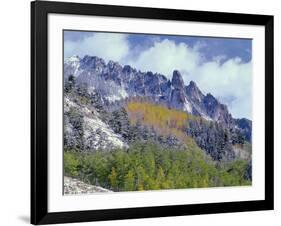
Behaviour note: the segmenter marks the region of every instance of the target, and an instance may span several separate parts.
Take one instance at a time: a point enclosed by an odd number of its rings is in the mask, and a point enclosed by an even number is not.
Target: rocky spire
[[[187,94],[189,98],[191,98],[192,101],[201,102],[201,101],[204,97],[203,93],[200,90],[194,81],[190,81],[189,85],[187,86],[186,87],[186,94]]]
[[[174,70],[173,73],[172,82],[172,86],[176,89],[183,89],[184,87],[184,82],[180,73],[178,70]]]

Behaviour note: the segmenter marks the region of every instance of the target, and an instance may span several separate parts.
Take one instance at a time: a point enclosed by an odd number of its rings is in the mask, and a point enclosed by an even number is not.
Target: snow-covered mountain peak
[[[106,63],[101,57],[85,55],[82,59],[77,56],[72,56],[65,62],[64,69],[64,77],[68,78],[69,75],[73,75],[78,78],[76,80],[77,84],[87,84],[89,89],[97,90],[106,101],[112,104],[117,101],[121,101],[125,99],[129,99],[133,97],[143,97],[148,98],[153,102],[163,104],[170,107],[187,112],[187,113],[202,117],[208,120],[213,120],[219,122],[228,127],[232,127],[234,123],[233,119],[226,105],[222,104],[211,94],[204,95],[194,81],[190,81],[189,85],[185,85],[182,75],[178,70],[174,70],[173,73],[172,79],[168,79],[165,75],[153,72],[142,72],[128,65],[123,66],[117,62],[113,61],[109,61]]]
[[[74,55],[70,57],[68,57],[65,61],[65,63],[75,63],[80,62],[81,59],[80,58],[78,55]]]

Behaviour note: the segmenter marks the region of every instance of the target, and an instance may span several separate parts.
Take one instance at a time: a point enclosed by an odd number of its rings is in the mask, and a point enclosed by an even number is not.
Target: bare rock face
[[[219,103],[219,102],[215,97],[210,94],[207,94],[204,98],[203,102],[207,113],[211,118],[222,123],[223,124],[228,127],[233,124],[233,119],[230,113],[229,113],[226,105]]]
[[[240,128],[242,134],[245,136],[246,140],[250,141],[251,143],[252,137],[252,121],[245,118],[241,118],[243,119],[235,119],[235,124],[236,124],[238,128]]]
[[[109,190],[101,187],[88,184],[81,181],[77,179],[65,176],[64,179],[64,194],[67,195],[68,195],[87,194],[105,192],[113,192]]]
[[[179,89],[180,90],[184,89],[184,82],[182,77],[179,71],[178,70],[174,70],[172,80],[172,85],[175,89]]]
[[[170,107],[185,111],[189,113],[192,113],[192,106],[189,102],[187,96],[185,92],[185,88],[183,79],[179,71],[175,70],[173,73],[172,82],[171,81],[172,89],[171,94],[168,106]]]
[[[203,93],[200,90],[194,81],[190,81],[189,85],[185,87],[185,91],[190,100],[194,102],[195,103],[196,103],[200,104],[202,101],[204,97]]]

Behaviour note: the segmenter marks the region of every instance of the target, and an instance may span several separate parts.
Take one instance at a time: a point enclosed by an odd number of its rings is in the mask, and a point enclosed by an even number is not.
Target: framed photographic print
[[[246,211],[273,210],[273,16],[165,9],[36,1],[31,3],[31,224],[41,224],[171,216]]]

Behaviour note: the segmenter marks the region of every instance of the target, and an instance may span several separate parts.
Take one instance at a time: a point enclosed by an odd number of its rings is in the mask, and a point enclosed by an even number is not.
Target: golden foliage
[[[170,109],[165,106],[154,104],[148,101],[132,101],[127,104],[126,108],[131,123],[134,124],[139,123],[148,127],[149,128],[153,128],[158,133],[164,136],[172,135],[183,141],[186,141],[186,143],[191,143],[192,138],[188,137],[184,131],[188,126],[188,120],[193,120],[195,117],[184,112],[179,110],[174,109]]]

